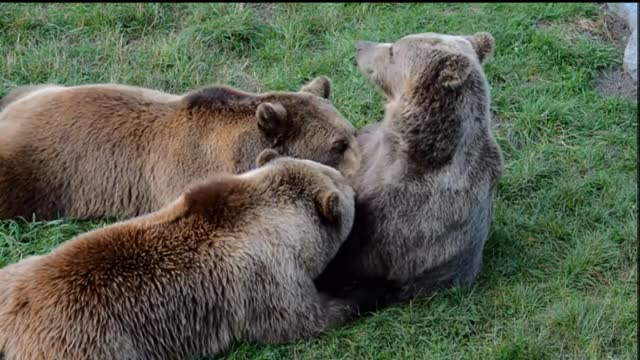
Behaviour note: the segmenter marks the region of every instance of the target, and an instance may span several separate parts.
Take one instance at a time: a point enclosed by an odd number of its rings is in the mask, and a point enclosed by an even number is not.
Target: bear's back
[[[80,217],[100,216],[100,210],[108,209],[123,215],[137,215],[131,209],[133,205],[145,208],[150,207],[148,196],[143,186],[135,187],[123,186],[142,174],[148,146],[161,137],[163,131],[172,120],[171,114],[176,105],[174,101],[180,97],[139,88],[114,85],[89,85],[66,88],[58,87],[38,90],[11,103],[0,113],[0,125],[8,130],[0,135],[0,160],[7,171],[0,175],[0,187],[4,191],[16,187],[13,191],[19,195],[7,200],[6,210],[0,212],[3,217],[23,216],[30,218],[32,210],[37,209],[39,217],[51,218],[71,213]],[[105,201],[111,204],[95,203],[96,193],[114,193]],[[136,181],[140,185],[144,185],[144,181]],[[119,187],[112,184],[124,184]]]

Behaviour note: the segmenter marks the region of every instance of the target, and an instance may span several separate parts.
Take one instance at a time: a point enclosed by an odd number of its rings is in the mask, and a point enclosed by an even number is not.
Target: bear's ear
[[[192,211],[212,211],[216,209],[223,209],[227,203],[229,198],[234,194],[241,194],[244,190],[241,182],[230,174],[222,173],[215,176],[211,179],[206,180],[196,184],[187,189],[184,195],[184,201],[186,208]]]
[[[442,56],[439,76],[438,77],[439,82],[446,87],[451,88],[455,88],[463,84],[471,72],[471,63],[468,57],[462,54],[447,53]]]
[[[285,131],[288,126],[287,117],[287,113],[284,107],[278,103],[274,103],[264,102],[259,105],[256,111],[257,127],[264,133],[269,136],[275,136]]]
[[[319,76],[303,86],[300,91],[305,92],[311,93],[318,96],[322,97],[326,99],[329,98],[331,90],[331,83],[330,79],[324,76]]]
[[[256,165],[257,167],[261,167],[266,164],[277,158],[281,157],[281,156],[276,150],[268,148],[260,152],[256,159]]]
[[[487,60],[493,53],[495,49],[495,40],[491,34],[486,32],[478,32],[472,36],[466,37],[471,43],[476,53],[481,64],[484,64]]]
[[[321,218],[331,224],[337,222],[340,216],[339,201],[339,197],[337,192],[333,191],[320,191],[316,196],[315,200],[317,208],[321,216]]]

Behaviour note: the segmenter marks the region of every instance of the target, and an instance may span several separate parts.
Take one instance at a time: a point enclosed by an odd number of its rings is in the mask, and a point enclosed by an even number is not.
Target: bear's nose
[[[360,41],[356,43],[355,47],[358,52],[373,45],[374,44],[373,42],[365,41]]]

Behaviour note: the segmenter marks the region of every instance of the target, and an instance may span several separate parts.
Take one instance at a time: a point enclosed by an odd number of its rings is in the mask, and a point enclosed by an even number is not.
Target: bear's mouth
[[[373,67],[368,64],[363,64],[359,61],[359,57],[356,55],[354,58],[354,63],[358,69],[363,75],[366,78],[379,88],[381,89],[384,94],[387,98],[392,98],[393,94],[391,88],[387,83],[384,78],[379,72],[375,71]]]
[[[394,94],[393,94],[391,86],[382,78],[378,76],[374,76],[373,71],[371,71],[371,76],[369,77],[375,85],[377,85],[383,93],[387,98],[393,98]]]

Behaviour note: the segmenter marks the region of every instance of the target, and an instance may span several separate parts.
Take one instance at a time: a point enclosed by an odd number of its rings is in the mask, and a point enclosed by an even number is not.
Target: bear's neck
[[[420,169],[433,170],[438,169],[451,163],[458,148],[466,136],[463,121],[481,121],[485,117],[486,107],[483,95],[473,94],[474,98],[464,99],[469,90],[467,87],[451,90],[433,86],[428,89],[423,89],[409,97],[399,99],[389,104],[385,116],[386,125],[399,134],[404,141],[406,153],[412,164],[416,164]],[[475,91],[481,90],[474,85]]]
[[[254,169],[256,166],[255,162],[257,157],[261,151],[272,146],[272,145],[263,135],[257,127],[255,120],[244,124],[245,126],[226,127],[219,130],[227,135],[232,143],[228,150],[231,154],[233,173],[238,174]]]
[[[223,108],[213,109],[201,109],[197,111],[184,111],[176,117],[183,122],[183,128],[190,129],[183,133],[184,141],[191,143],[196,142],[201,144],[197,147],[205,152],[197,156],[204,158],[193,162],[202,162],[202,168],[211,168],[217,171],[230,172],[236,174],[255,168],[255,161],[259,152],[271,145],[257,127],[256,113],[257,105],[252,106],[235,107],[228,109]],[[172,136],[180,136],[176,134]]]

